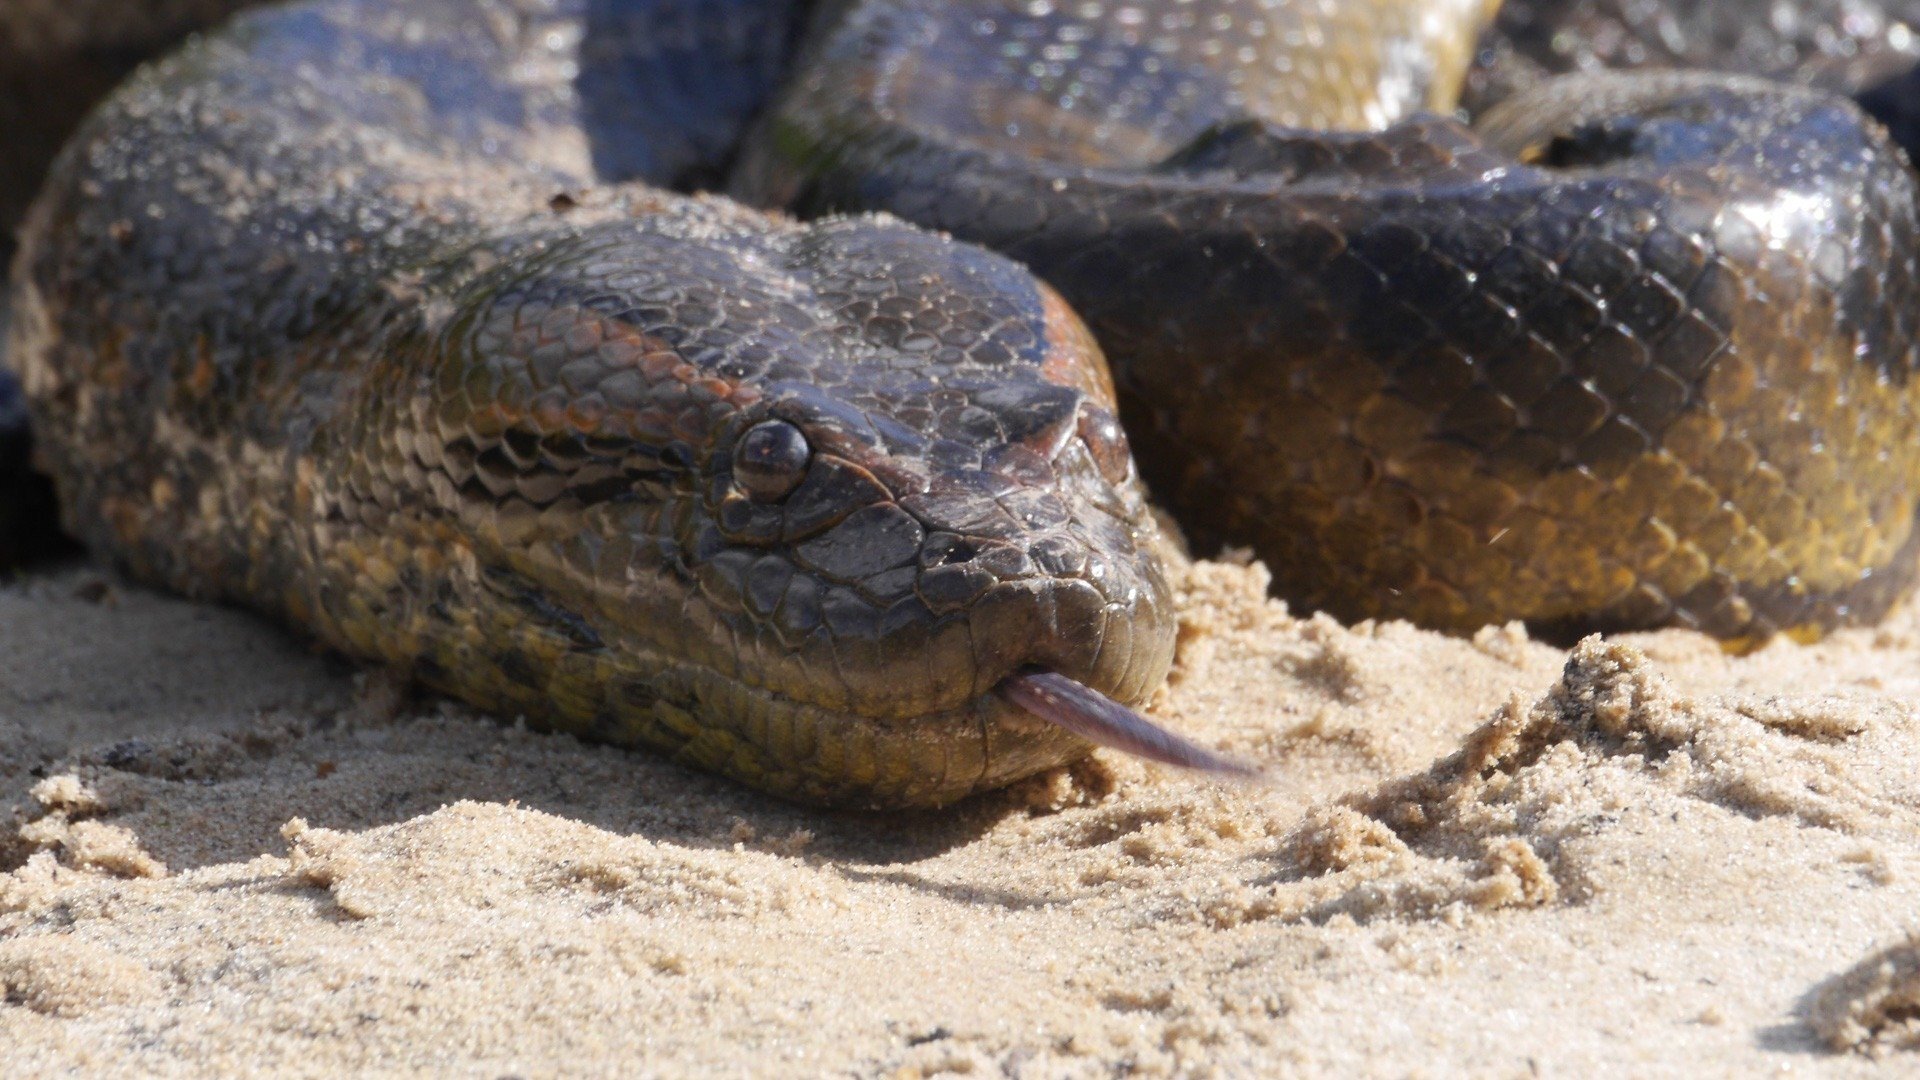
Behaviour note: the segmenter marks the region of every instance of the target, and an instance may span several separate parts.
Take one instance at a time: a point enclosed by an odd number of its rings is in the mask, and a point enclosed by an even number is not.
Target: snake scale
[[[1739,642],[1875,619],[1910,586],[1915,562],[1915,181],[1905,157],[1845,91],[1900,128],[1915,44],[1900,6],[1808,2],[1786,22],[1740,0],[1660,5],[1286,0],[312,0],[250,12],[138,73],[80,126],[27,217],[12,274],[8,351],[69,531],[140,579],[260,608],[483,707],[672,756],[802,802],[883,807],[940,805],[1071,760],[1094,741],[1221,772],[1239,768],[1132,713],[1165,678],[1177,632],[1149,490],[1200,544],[1251,543],[1289,600],[1347,618],[1400,617],[1451,630],[1517,617],[1548,628],[1689,625]]]

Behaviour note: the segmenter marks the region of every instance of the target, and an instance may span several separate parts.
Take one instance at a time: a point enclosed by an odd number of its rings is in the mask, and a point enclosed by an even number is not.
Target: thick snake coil
[[[611,741],[645,744],[794,799],[875,806],[938,805],[1074,758],[1092,738],[1170,761],[1233,768],[1130,713],[1165,677],[1175,631],[1156,530],[1115,412],[1123,413],[1152,487],[1199,540],[1253,542],[1289,598],[1348,617],[1403,616],[1454,629],[1506,618],[1581,625],[1684,623],[1736,638],[1876,617],[1908,584],[1914,559],[1914,184],[1904,160],[1851,103],[1807,89],[1701,75],[1607,76],[1522,90],[1469,128],[1448,118],[1489,4],[1074,0],[694,3],[663,0],[320,0],[252,14],[137,76],[84,125],[30,215],[14,274],[10,351],[71,531],[142,578],[263,608],[483,706]],[[999,249],[1004,257],[880,216],[789,219],[663,188],[717,186],[806,214],[877,209]],[[1489,98],[1531,81],[1481,74]],[[798,51],[798,76],[761,112]]]

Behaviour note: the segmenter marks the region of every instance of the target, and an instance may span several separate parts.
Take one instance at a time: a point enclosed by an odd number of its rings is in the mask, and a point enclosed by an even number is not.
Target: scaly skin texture
[[[45,167],[86,111],[127,75],[138,62],[259,0],[9,0],[0,6],[0,133],[4,133],[6,152],[0,155],[0,255],[11,256],[14,227],[43,179]]]
[[[737,194],[807,212],[878,208],[1014,255],[1061,291],[1105,344],[1149,485],[1200,541],[1252,542],[1287,599],[1346,618],[1399,617],[1457,631],[1516,617],[1554,628],[1692,626],[1738,642],[1877,618],[1913,579],[1920,448],[1914,417],[1915,186],[1904,160],[1850,102],[1801,88],[1717,77],[1602,76],[1540,86],[1469,128],[1447,117],[1368,115],[1379,131],[1300,132],[1287,93],[1444,42],[1472,41],[1487,13],[1474,4],[1422,5],[1426,18],[1354,43],[1318,33],[1323,4],[1218,0],[1172,4],[890,0],[860,5],[818,41],[735,175]],[[939,84],[943,68],[970,73],[960,94]],[[1417,90],[1395,98],[1401,108],[1447,95]],[[1393,81],[1441,75],[1440,64]]]
[[[347,652],[407,666],[425,682],[510,716],[664,752],[797,800],[867,806],[939,805],[1080,756],[1087,745],[989,693],[1010,672],[1041,666],[1133,703],[1163,680],[1174,639],[1168,595],[1098,349],[1058,298],[1008,260],[882,219],[837,219],[806,225],[645,185],[700,177],[725,150],[794,42],[793,5],[516,0],[328,0],[257,12],[139,75],[92,117],[60,159],[29,220],[16,270],[9,355],[29,394],[42,457],[59,484],[68,528],[142,579],[279,613]]]

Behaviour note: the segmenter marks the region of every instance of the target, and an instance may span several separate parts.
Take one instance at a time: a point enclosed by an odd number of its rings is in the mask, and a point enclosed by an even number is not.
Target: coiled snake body
[[[1115,412],[1124,412],[1152,486],[1199,538],[1253,541],[1289,597],[1351,617],[1388,614],[1453,628],[1501,618],[1622,626],[1678,621],[1737,637],[1874,617],[1906,587],[1913,561],[1914,182],[1903,159],[1850,103],[1802,89],[1706,76],[1615,77],[1525,91],[1469,128],[1445,118],[1488,5],[1456,0],[1440,12],[1290,2],[943,2],[694,4],[646,0],[319,0],[252,14],[140,74],[82,127],[31,213],[15,267],[10,348],[70,530],[144,579],[264,608],[480,705],[614,741],[642,743],[795,799],[867,805],[937,805],[1073,758],[1091,735],[1176,760],[1228,767],[1109,704],[1143,702],[1166,674],[1175,632],[1156,530]],[[739,197],[817,217],[810,225],[666,188],[726,185]],[[1006,257],[884,217],[816,216],[872,208],[985,243]],[[801,74],[761,113],[798,48]]]

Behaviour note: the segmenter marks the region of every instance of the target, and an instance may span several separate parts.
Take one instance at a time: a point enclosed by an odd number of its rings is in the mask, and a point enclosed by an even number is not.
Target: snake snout
[[[1037,669],[1054,672],[1126,702],[1142,701],[1160,681],[1170,660],[1174,623],[1169,592],[1153,550],[1155,530],[1134,483],[1112,484],[1113,467],[1082,439],[1068,439],[1035,454],[1030,444],[1014,443],[1000,449],[993,470],[960,470],[936,477],[927,492],[902,502],[927,528],[916,592],[938,616],[963,618],[968,628],[973,693],[984,694],[1014,672]]]
[[[1011,673],[1036,669],[1058,673],[1124,702],[1144,701],[1164,675],[1171,654],[1172,610],[1166,585],[1155,567],[1116,557],[1112,552],[1084,551],[1076,553],[1074,573],[1034,568],[1028,575],[1003,577],[985,589],[967,611],[978,691],[985,692]]]
[[[1164,677],[1172,658],[1176,623],[1169,589],[1148,547],[1153,541],[1126,518],[1094,513],[1028,544],[1024,575],[1004,575],[982,591],[967,612],[974,666],[993,711],[985,732],[989,761],[1006,776],[1073,756],[1073,745],[1098,744],[1161,762],[1222,774],[1250,774],[1255,770],[1169,732],[1128,706],[1143,704]]]

